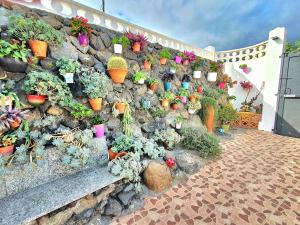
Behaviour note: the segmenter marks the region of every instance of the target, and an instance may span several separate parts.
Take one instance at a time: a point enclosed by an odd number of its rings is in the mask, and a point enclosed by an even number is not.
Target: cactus
[[[128,68],[126,60],[124,58],[117,56],[112,56],[108,61],[107,68],[108,70],[113,69],[126,69]]]

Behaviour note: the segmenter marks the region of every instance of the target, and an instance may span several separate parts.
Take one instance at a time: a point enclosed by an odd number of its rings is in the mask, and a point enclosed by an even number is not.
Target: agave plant
[[[4,108],[0,108],[0,127],[4,127],[11,128],[11,124],[15,122],[20,123],[26,116],[29,110],[22,111],[18,109],[15,106],[14,108],[11,106],[7,106]]]

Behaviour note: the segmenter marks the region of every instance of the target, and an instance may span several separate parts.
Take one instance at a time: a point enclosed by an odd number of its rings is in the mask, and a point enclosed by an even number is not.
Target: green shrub
[[[230,102],[229,102],[225,105],[220,107],[218,112],[218,116],[219,120],[222,125],[225,124],[230,124],[230,122],[235,121],[238,117],[237,111],[235,110]]]
[[[124,58],[117,56],[113,56],[111,57],[110,57],[108,61],[107,68],[108,70],[113,69],[126,69],[128,68],[126,60]]]

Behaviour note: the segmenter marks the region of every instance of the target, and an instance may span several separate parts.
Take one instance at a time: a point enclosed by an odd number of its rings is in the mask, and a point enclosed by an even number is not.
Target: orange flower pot
[[[209,133],[212,133],[214,129],[214,121],[215,111],[213,106],[208,106],[208,110],[207,108],[208,114],[205,122],[206,124],[206,126]]]
[[[35,57],[40,58],[38,59],[42,59],[46,58],[48,43],[43,41],[35,40],[29,40],[28,43]]]
[[[166,108],[169,107],[169,100],[168,99],[164,99],[162,100],[161,101],[161,105]]]
[[[124,102],[118,102],[118,104],[117,102],[115,106],[116,110],[118,110],[119,113],[122,114],[125,112],[125,108],[126,106]]]
[[[189,100],[192,102],[196,102],[197,98],[196,96],[189,96]]]
[[[151,67],[151,63],[150,63],[146,61],[144,61],[144,67],[145,69],[149,69],[150,71]]]
[[[167,62],[167,58],[160,58],[160,63],[161,65],[165,65]]]
[[[14,121],[9,123],[10,125],[10,127],[11,129],[15,129],[19,127],[21,122],[22,121],[15,120]]]
[[[171,108],[174,110],[178,110],[179,109],[179,105],[177,104],[171,104]]]
[[[149,89],[153,91],[154,92],[157,90],[158,86],[157,84],[151,84],[150,86],[149,84]]]
[[[0,147],[0,156],[8,156],[12,154],[14,150],[14,145],[10,145],[12,146]]]
[[[111,148],[108,150],[109,159],[110,161],[117,158],[121,157],[127,154],[127,152],[121,152],[117,153],[113,152]]]
[[[90,99],[88,100],[91,106],[91,107],[94,111],[98,111],[101,110],[102,106],[102,98],[97,98],[93,99]]]
[[[132,46],[133,53],[134,52],[140,52],[141,50],[141,46],[140,42],[135,42]]]
[[[126,69],[112,69],[108,70],[108,72],[111,78],[114,83],[124,83],[125,78],[128,72],[128,70]]]

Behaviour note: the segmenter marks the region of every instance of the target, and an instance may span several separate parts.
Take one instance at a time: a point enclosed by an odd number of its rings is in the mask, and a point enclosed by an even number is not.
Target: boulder
[[[104,45],[105,45],[106,48],[109,48],[111,44],[111,39],[107,33],[100,32],[100,36],[102,40]]]
[[[91,47],[98,51],[106,49],[105,48],[105,47],[100,37],[98,37],[95,35],[91,35],[90,39],[90,43]]]
[[[135,194],[135,191],[133,190],[129,191],[126,191],[128,192],[123,191],[120,193],[118,195],[119,200],[121,201],[123,205],[129,205],[131,201]]]
[[[88,54],[85,54],[79,53],[79,60],[82,64],[90,67],[94,66],[95,62],[94,57]]]
[[[112,52],[108,51],[109,50],[106,50],[102,51],[98,51],[96,54],[96,58],[102,62],[106,64],[107,63],[109,58],[113,55]]]
[[[55,18],[54,16],[50,15],[51,16],[47,16],[40,18],[43,20],[48,24],[55,28],[56,29],[60,29],[62,27],[62,23]]]
[[[40,59],[40,63],[43,69],[53,71],[57,70],[56,64],[54,60],[50,58],[46,58],[41,60]]]
[[[95,68],[97,72],[102,73],[100,72],[105,72],[106,70],[105,65],[104,67],[103,63],[98,61],[94,66],[94,68]]]
[[[172,186],[172,176],[170,170],[167,166],[154,161],[151,161],[143,173],[143,177],[145,185],[151,190],[155,192],[159,192],[163,191]]]
[[[185,173],[192,174],[198,171],[204,164],[203,160],[198,156],[194,154],[190,153],[186,151],[180,151],[175,157],[178,168],[184,171]]]
[[[47,113],[54,116],[58,116],[62,115],[64,111],[60,107],[56,106],[52,106],[47,109]]]
[[[77,60],[78,60],[78,52],[74,46],[69,42],[64,42],[61,47],[57,47],[49,46],[50,52],[51,57],[57,60],[63,58],[63,57],[72,59]]]
[[[137,60],[137,54],[136,54],[130,50],[127,49],[123,51],[123,54],[125,58],[133,60]]]
[[[73,36],[70,36],[70,39],[73,45],[81,52],[85,54],[88,52],[89,48],[89,46],[81,46],[77,38]]]
[[[161,130],[165,129],[165,124],[163,120],[157,120],[159,121],[154,121],[147,123],[143,124],[142,127],[142,131],[148,133],[154,133],[156,129],[157,130]]]
[[[115,199],[114,198],[110,198],[109,200],[108,198],[108,202],[105,208],[104,215],[113,216],[120,216],[122,212],[122,207],[120,203]]]

